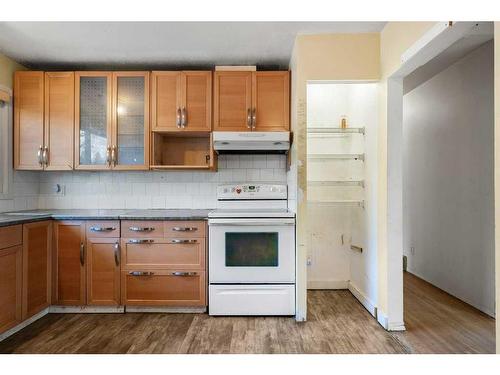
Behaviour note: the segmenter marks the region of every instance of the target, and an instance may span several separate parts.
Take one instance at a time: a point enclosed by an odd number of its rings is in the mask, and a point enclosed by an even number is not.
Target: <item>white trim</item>
[[[388,326],[387,330],[390,331],[404,331],[406,330],[404,322],[391,322],[393,323],[389,323]]]
[[[124,313],[125,311],[124,306],[49,306],[49,313]]]
[[[377,309],[374,303],[351,282],[353,281],[349,281],[348,284],[348,289],[351,293],[365,308],[373,317],[377,317]]]
[[[125,306],[125,313],[205,313],[208,309],[205,307],[177,307],[155,306]]]
[[[13,198],[12,189],[13,183],[12,162],[13,126],[13,109],[12,90],[4,85],[0,85],[0,89],[8,94],[12,98],[8,103],[0,104],[0,116],[6,118],[6,125],[2,123],[4,119],[0,118],[0,200]]]
[[[41,318],[49,313],[49,308],[47,308],[27,319],[14,327],[5,332],[1,334],[0,335],[0,342],[4,340],[14,334]]]
[[[309,280],[307,284],[307,289],[313,290],[322,289],[331,289],[335,290],[340,289],[348,289],[348,287],[349,281],[345,280]]]
[[[386,330],[388,330],[388,319],[387,315],[382,311],[383,310],[377,309],[376,318],[379,324]]]

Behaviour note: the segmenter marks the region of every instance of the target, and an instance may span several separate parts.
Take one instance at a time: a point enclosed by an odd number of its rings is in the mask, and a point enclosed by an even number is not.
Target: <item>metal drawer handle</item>
[[[84,260],[85,256],[84,258],[85,248],[83,241],[80,245],[80,262],[81,266],[84,266]]]
[[[134,276],[150,276],[154,275],[154,272],[146,271],[131,271],[130,270],[129,275]]]
[[[173,272],[169,274],[173,276],[196,276],[199,274],[196,272]]]
[[[119,242],[116,242],[114,246],[114,257],[116,266],[119,266],[120,262],[120,247]]]
[[[179,107],[176,112],[176,125],[179,129],[181,126],[181,110]]]
[[[131,239],[127,242],[133,244],[149,244],[154,242],[154,240],[152,239]]]
[[[193,231],[197,231],[199,229],[196,227],[174,227],[173,226],[172,231],[185,232]]]
[[[172,238],[171,243],[176,244],[191,244],[199,242],[195,239],[173,239]]]
[[[116,227],[92,227],[91,226],[90,231],[97,232],[108,232],[116,230]]]
[[[131,231],[140,232],[150,232],[155,230],[155,228],[153,227],[129,227],[130,232]]]

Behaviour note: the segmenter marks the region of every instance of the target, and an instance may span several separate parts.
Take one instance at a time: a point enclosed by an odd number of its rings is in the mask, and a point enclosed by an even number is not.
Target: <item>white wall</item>
[[[180,171],[160,172],[156,171],[136,172],[84,172],[80,171],[64,172],[41,172],[38,205],[40,209],[51,208],[88,208],[111,209],[127,208],[134,209],[161,208],[197,208],[204,209],[214,208],[216,203],[216,185],[223,183],[259,182],[280,183],[286,183],[287,179],[286,168],[286,155],[221,155],[218,164],[219,168],[218,172],[200,172]],[[65,196],[59,196],[51,192],[54,184],[65,185]]]
[[[408,267],[409,271],[491,315],[494,315],[494,216],[493,173],[493,45],[490,41],[404,96],[404,119],[403,123],[404,155],[404,252],[408,257]],[[414,254],[409,250],[415,248]]]
[[[308,186],[308,200],[365,200],[365,209],[354,206],[332,206],[313,203],[308,204],[309,243],[308,247],[311,264],[308,269],[308,283],[310,288],[354,288],[360,298],[372,306],[376,306],[377,289],[376,206],[377,166],[376,156],[377,134],[377,85],[373,83],[342,84],[332,83],[309,84],[307,94],[307,127],[339,127],[341,115],[346,115],[349,127],[365,127],[366,135],[336,135],[328,137],[308,135],[308,153],[365,153],[365,162],[353,161],[308,162],[308,181],[321,180],[364,180],[366,188],[341,186],[329,187]],[[363,247],[363,253],[353,252],[350,248],[350,243]],[[340,240],[344,234],[344,245]]]

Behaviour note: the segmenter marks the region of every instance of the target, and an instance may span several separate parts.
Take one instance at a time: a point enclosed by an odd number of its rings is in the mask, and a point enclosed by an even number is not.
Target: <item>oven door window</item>
[[[225,257],[225,261],[226,267],[278,267],[278,233],[274,232],[225,232],[225,239],[226,246]]]

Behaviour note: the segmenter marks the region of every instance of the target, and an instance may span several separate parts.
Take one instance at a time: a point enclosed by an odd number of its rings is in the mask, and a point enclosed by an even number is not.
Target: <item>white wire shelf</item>
[[[324,135],[341,134],[365,134],[365,128],[363,127],[340,128],[336,127],[308,127],[307,129],[307,133],[310,134],[320,134]]]
[[[362,154],[307,154],[307,158],[312,161],[318,161],[339,160],[359,160],[364,161],[366,155]]]
[[[308,204],[312,204],[326,206],[357,206],[363,208],[364,208],[364,200],[307,200]]]
[[[339,186],[357,186],[364,187],[364,181],[362,180],[334,180],[328,181],[323,180],[319,181],[308,181],[308,186]]]

